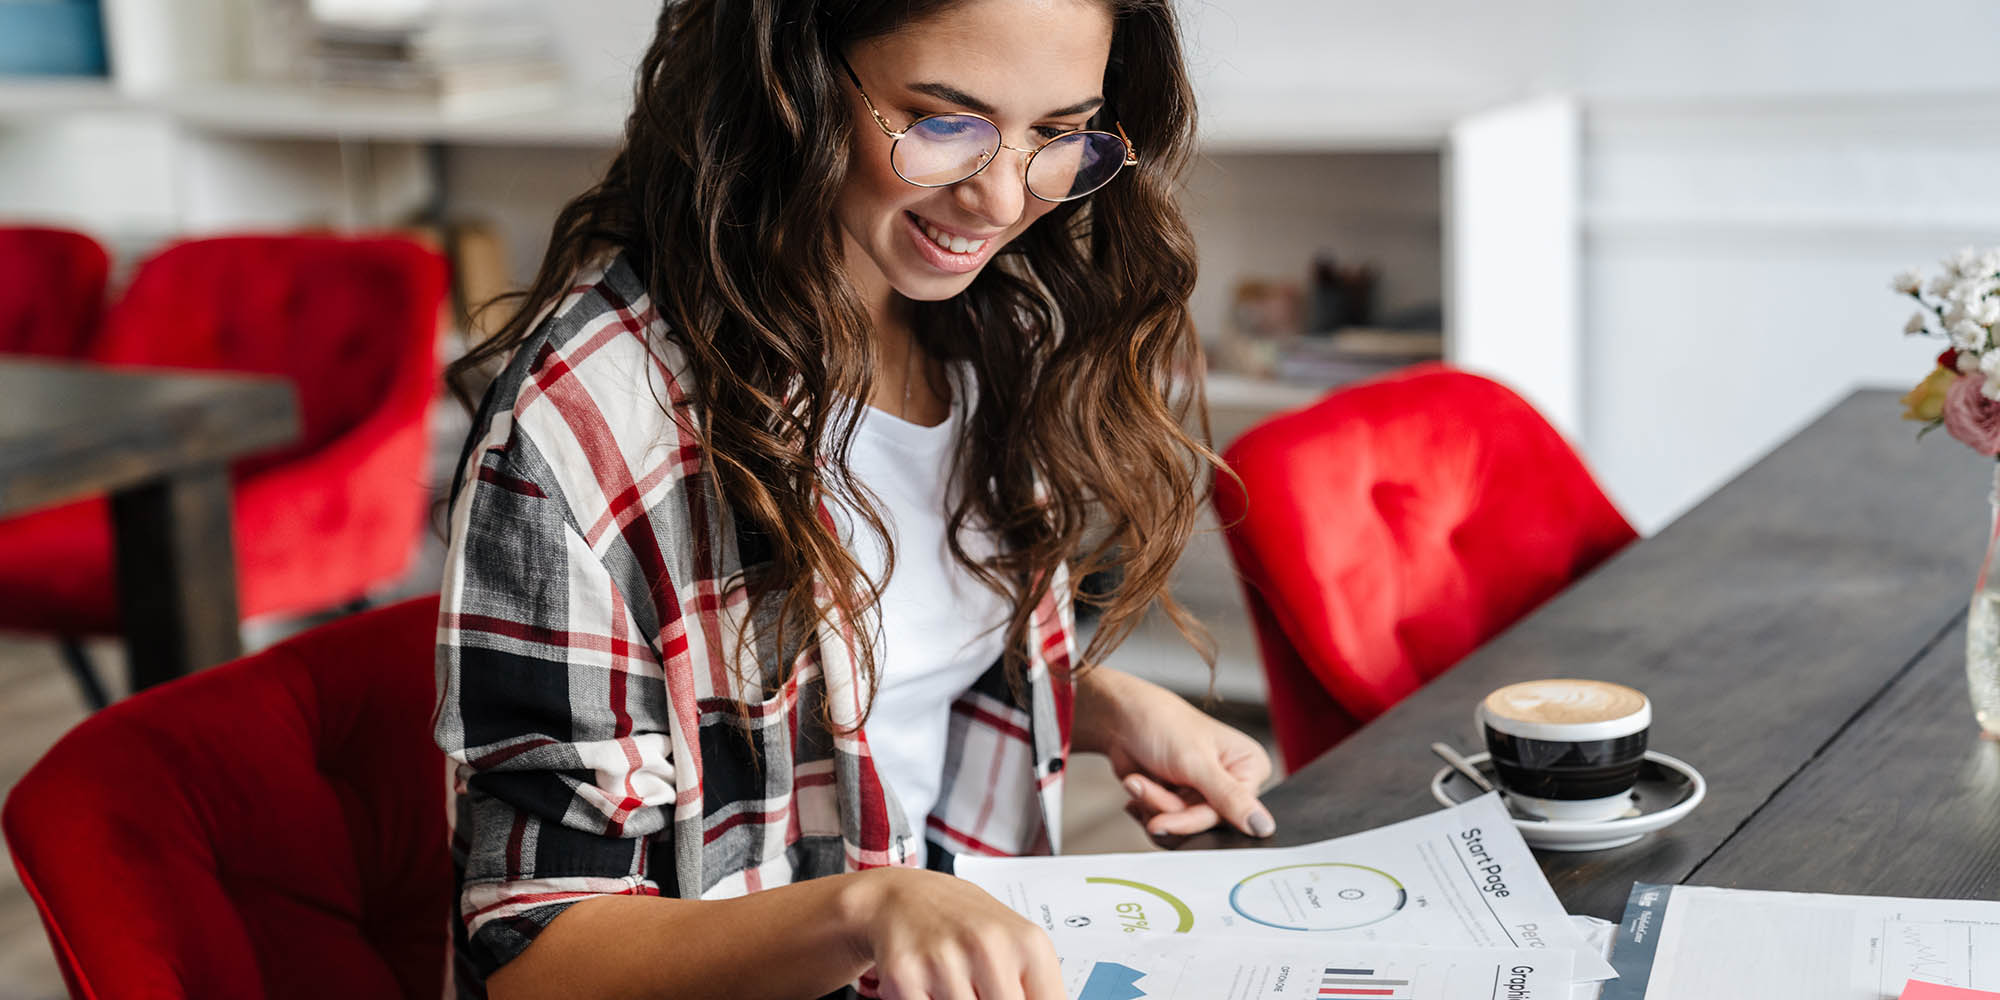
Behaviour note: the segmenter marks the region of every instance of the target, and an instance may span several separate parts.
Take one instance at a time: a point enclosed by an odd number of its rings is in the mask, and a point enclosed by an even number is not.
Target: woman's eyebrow
[[[928,95],[944,101],[962,106],[987,117],[998,117],[998,112],[991,104],[947,84],[935,82],[923,82],[909,85],[910,90]],[[1044,117],[1058,117],[1092,111],[1104,103],[1104,98],[1097,96],[1081,101],[1069,106],[1048,112]]]

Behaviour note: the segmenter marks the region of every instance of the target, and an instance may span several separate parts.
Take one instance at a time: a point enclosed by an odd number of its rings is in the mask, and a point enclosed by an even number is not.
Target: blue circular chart
[[[1406,888],[1390,874],[1368,866],[1340,863],[1311,863],[1267,869],[1244,878],[1231,889],[1229,900],[1233,909],[1244,918],[1272,928],[1305,931],[1334,931],[1363,927],[1389,918],[1401,910],[1409,898]]]

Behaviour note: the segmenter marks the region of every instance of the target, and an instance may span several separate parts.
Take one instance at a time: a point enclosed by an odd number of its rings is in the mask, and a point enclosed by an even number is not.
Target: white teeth
[[[928,222],[919,219],[922,230],[935,244],[946,251],[958,254],[966,254],[975,253],[983,249],[987,240],[970,241],[962,237],[947,234]]]

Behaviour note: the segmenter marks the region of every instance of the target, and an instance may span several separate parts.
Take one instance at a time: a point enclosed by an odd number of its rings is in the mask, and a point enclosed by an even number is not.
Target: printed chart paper
[[[1897,1000],[1911,981],[1979,990],[2000,990],[2000,902],[1977,900],[1932,900],[1773,892],[1635,884],[1612,956],[1621,978],[1605,988],[1601,1000]]]
[[[1106,930],[1137,936],[1187,934],[1204,940],[1227,935],[1281,937],[1294,934],[1332,941],[1568,952],[1576,980],[1602,980],[1615,973],[1576,931],[1496,795],[1486,795],[1452,808],[1374,830],[1297,847],[1023,858],[959,858],[956,872],[1049,930],[1063,954],[1065,933]]]
[[[1500,1000],[1567,1000],[1571,986],[1571,955],[1559,950],[1437,949],[1307,937],[1210,941],[1191,947],[1186,941],[1163,935],[1128,936],[1082,933],[1065,936],[1062,969],[1068,996],[1076,1000]]]

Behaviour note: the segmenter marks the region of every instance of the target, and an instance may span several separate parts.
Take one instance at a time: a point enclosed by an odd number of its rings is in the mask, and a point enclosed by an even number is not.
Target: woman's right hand
[[[857,873],[852,920],[854,948],[872,963],[882,1000],[1066,1000],[1053,943],[1042,928],[1015,913],[976,885],[943,873],[907,868],[883,868]]]

